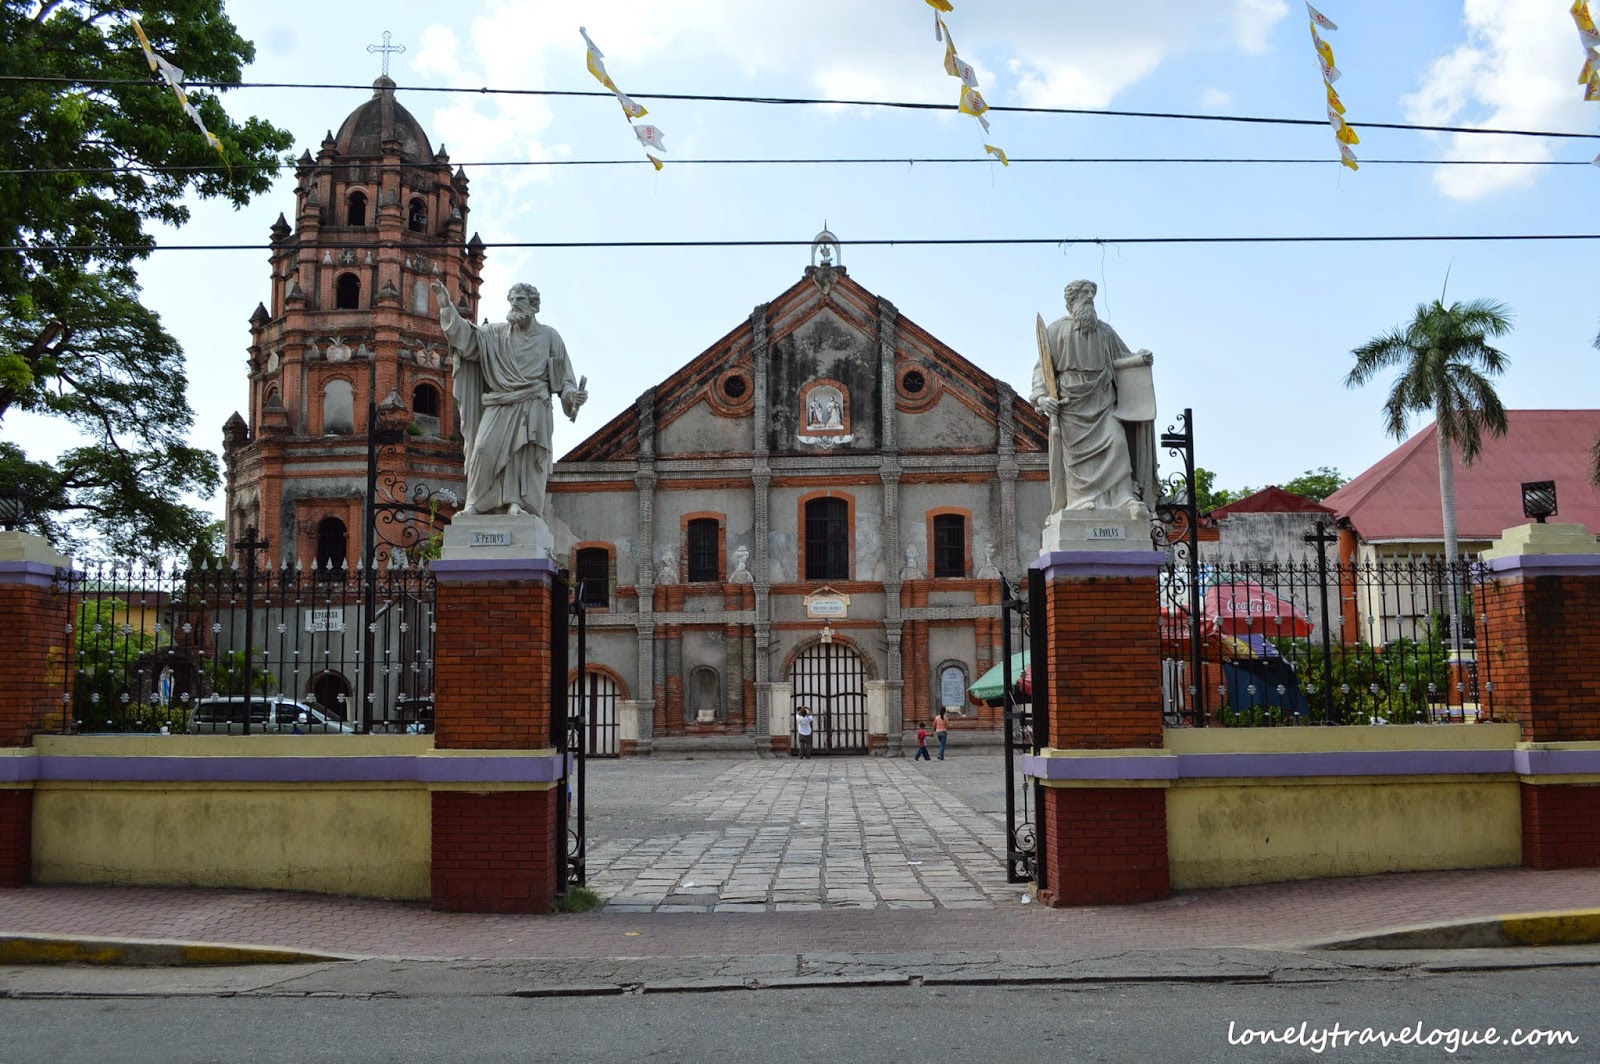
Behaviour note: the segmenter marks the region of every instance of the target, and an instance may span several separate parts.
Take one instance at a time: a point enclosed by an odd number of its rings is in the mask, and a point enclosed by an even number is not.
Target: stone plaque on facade
[[[830,587],[824,587],[807,595],[804,600],[808,618],[827,619],[848,617],[850,596],[836,591]]]
[[[340,608],[312,609],[303,612],[305,627],[306,632],[342,632],[346,630],[344,618],[344,610]]]

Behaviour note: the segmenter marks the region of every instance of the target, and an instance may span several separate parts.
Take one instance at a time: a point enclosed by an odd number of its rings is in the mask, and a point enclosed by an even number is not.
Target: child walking
[[[928,731],[926,722],[921,722],[917,734],[917,750],[913,760],[931,760],[927,745]]]

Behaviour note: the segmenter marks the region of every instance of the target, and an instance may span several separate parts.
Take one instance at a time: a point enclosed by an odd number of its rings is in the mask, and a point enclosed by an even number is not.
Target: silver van
[[[200,700],[190,714],[187,731],[192,734],[244,734],[247,703],[249,710],[249,734],[350,734],[356,731],[354,726],[331,716],[322,710],[282,695],[252,696],[211,696]]]

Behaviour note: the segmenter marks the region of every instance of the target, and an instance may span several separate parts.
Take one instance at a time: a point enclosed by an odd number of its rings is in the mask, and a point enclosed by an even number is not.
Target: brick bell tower
[[[373,95],[325,138],[315,158],[307,150],[298,161],[294,225],[281,214],[271,229],[271,295],[250,317],[248,421],[236,411],[223,427],[229,543],[251,525],[270,540],[270,557],[322,568],[360,565],[363,561],[371,403],[377,403],[377,497],[381,503],[445,489],[464,500],[465,476],[448,350],[428,283],[437,277],[459,297],[458,310],[471,321],[476,316],[484,251],[477,234],[467,241],[468,181],[463,170],[453,172],[443,147],[435,154],[421,125],[395,98],[395,83],[385,75],[374,81]],[[396,535],[380,518],[375,557],[386,559]]]

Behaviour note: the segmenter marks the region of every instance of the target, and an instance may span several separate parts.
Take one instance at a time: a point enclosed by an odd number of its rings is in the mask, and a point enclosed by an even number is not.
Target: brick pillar
[[[1074,551],[1044,553],[1032,567],[1045,571],[1050,717],[1044,763],[1052,765],[1043,789],[1040,827],[1044,844],[1044,885],[1040,899],[1053,906],[1137,903],[1170,896],[1165,785],[1157,780],[1116,779],[1115,773],[1089,770],[1111,750],[1145,754],[1163,746],[1158,576],[1165,555],[1154,551]]]
[[[9,763],[52,718],[59,719],[67,679],[69,598],[53,589],[56,570],[69,564],[41,538],[21,532],[0,532],[0,601],[6,602],[7,624],[5,651],[0,657],[0,821],[0,887],[22,886],[31,878],[32,783],[22,772],[6,772]]]
[[[1526,866],[1542,869],[1600,866],[1600,668],[1600,625],[1600,543],[1579,524],[1537,524],[1508,529],[1483,556],[1490,576],[1475,592],[1488,619],[1477,648],[1487,666],[1496,718],[1518,722],[1523,733],[1518,755],[1522,787],[1523,860]]]
[[[435,910],[543,913],[552,909],[565,836],[557,822],[557,789],[551,782],[527,782],[529,761],[558,760],[551,738],[551,606],[555,565],[543,558],[447,559],[432,564],[437,583],[436,684],[436,752],[472,759],[484,767],[471,773],[475,782],[435,787],[432,796],[432,900]]]

